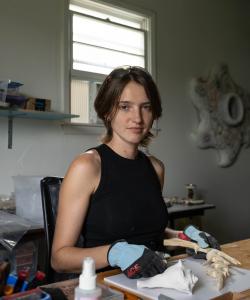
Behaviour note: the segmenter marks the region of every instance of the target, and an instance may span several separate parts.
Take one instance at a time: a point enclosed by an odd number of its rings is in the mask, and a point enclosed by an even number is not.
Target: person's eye
[[[146,104],[142,107],[146,110],[151,111],[152,109],[152,108],[151,104]]]
[[[128,111],[129,109],[129,105],[127,104],[120,104],[119,107],[120,110]]]

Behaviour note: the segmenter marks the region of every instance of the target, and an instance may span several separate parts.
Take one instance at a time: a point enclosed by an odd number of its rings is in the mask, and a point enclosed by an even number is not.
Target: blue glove
[[[192,225],[188,225],[183,231],[183,233],[193,241],[197,242],[200,248],[205,248],[209,247],[220,250],[220,246],[218,242],[214,237],[207,233],[203,231],[201,231],[194,226]],[[205,258],[207,254],[200,252],[199,251],[196,255],[195,252],[189,249],[188,253],[192,255],[196,258]]]
[[[192,225],[189,225],[189,226],[185,228],[183,232],[187,236],[192,240],[197,242],[200,248],[205,248],[209,247],[209,245],[202,236],[203,235],[200,235],[202,232]],[[206,234],[205,231],[204,233]]]
[[[125,241],[118,241],[110,246],[107,256],[108,261],[110,265],[114,267],[117,266],[123,271],[126,276],[130,278],[134,278],[149,277],[154,276],[165,271],[167,267],[166,264],[156,253],[142,245],[129,244]]]

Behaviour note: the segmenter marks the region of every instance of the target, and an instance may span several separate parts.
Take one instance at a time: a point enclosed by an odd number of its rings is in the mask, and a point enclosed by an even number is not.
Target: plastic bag
[[[16,208],[16,215],[23,218],[27,219],[42,226],[44,225],[43,216],[43,212],[41,196],[40,181],[46,176],[34,176],[18,175],[11,178],[13,178],[15,194]]]
[[[13,214],[5,213],[7,212],[0,211],[0,244],[4,247],[9,251],[13,251],[12,250],[17,244],[23,236],[29,229],[31,227],[30,222]]]

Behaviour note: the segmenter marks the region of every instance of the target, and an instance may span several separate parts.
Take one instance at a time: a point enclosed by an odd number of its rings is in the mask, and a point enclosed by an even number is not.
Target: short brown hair
[[[144,68],[133,66],[126,66],[122,67],[119,67],[113,70],[106,78],[102,84],[95,100],[94,106],[96,111],[99,118],[102,119],[106,128],[106,134],[102,140],[104,143],[108,142],[112,139],[113,133],[111,125],[111,121],[115,114],[117,110],[120,97],[126,85],[131,81],[133,81],[143,86],[148,97],[151,103],[153,117],[153,121],[157,119],[161,116],[162,112],[161,100],[158,89],[151,75]],[[145,147],[149,142],[153,134],[149,131],[140,144]]]

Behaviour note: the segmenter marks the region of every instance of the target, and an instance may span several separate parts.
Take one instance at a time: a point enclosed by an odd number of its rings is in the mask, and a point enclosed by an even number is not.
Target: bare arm
[[[82,261],[86,256],[90,256],[95,260],[96,268],[99,269],[108,265],[107,258],[107,253],[109,245],[91,248],[81,248],[75,247],[83,225],[89,205],[90,198],[98,186],[100,178],[100,160],[98,155],[94,150],[89,153],[84,153],[74,160],[68,170],[61,187],[59,201],[58,212],[52,250],[51,264],[54,269],[59,272],[80,272],[82,267]]]
[[[158,159],[153,156],[150,156],[150,159],[157,174],[160,182],[161,183],[161,187],[163,190],[164,183],[165,171],[165,167],[163,163]],[[170,228],[166,227],[165,229],[166,237],[169,238],[174,238],[178,237],[178,233],[182,232],[183,231],[174,230]]]

